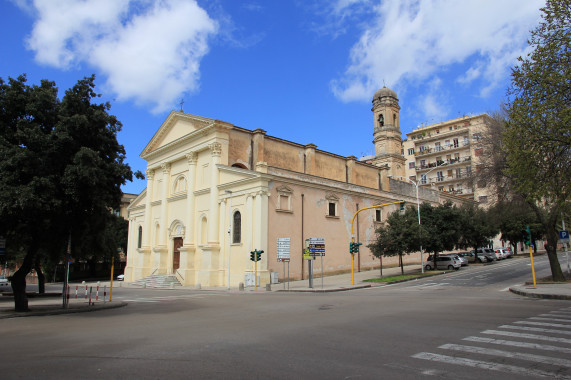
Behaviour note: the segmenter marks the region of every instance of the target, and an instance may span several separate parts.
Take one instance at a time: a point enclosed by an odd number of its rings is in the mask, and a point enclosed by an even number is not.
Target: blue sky
[[[505,97],[511,68],[518,57],[527,54],[529,31],[538,24],[544,1],[532,0],[245,0],[4,0],[0,5],[0,76],[4,79],[26,73],[30,85],[49,78],[57,83],[61,94],[78,80],[94,73],[101,100],[112,102],[111,112],[124,124],[118,141],[126,147],[128,162],[134,170],[144,170],[146,163],[138,156],[171,110],[182,108],[187,113],[223,120],[247,129],[263,128],[270,135],[303,144],[314,143],[320,149],[344,156],[361,156],[373,153],[371,100],[375,91],[385,85],[397,92],[401,106],[400,117],[402,135],[423,124],[431,124],[464,115],[495,111]],[[138,193],[145,188],[145,181],[135,180],[122,188],[127,193]]]

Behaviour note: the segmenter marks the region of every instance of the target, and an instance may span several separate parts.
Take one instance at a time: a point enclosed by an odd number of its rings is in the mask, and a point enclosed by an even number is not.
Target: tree
[[[477,260],[477,248],[487,246],[489,241],[498,233],[499,228],[492,218],[490,218],[487,211],[472,204],[465,205],[459,209],[461,229],[461,237],[458,243],[458,247],[466,248],[471,247],[475,249],[476,253],[476,262]]]
[[[430,237],[423,240],[422,244],[425,251],[433,254],[434,266],[436,270],[436,262],[438,254],[445,251],[452,250],[457,245],[461,235],[462,224],[459,209],[450,202],[435,207],[427,203],[421,204],[420,211],[422,219],[422,224],[423,234]]]
[[[399,265],[401,269],[401,273],[404,274],[404,267],[402,258],[405,253],[408,254],[419,250],[419,236],[417,214],[416,209],[412,207],[406,207],[404,214],[395,211],[388,216],[386,226],[379,227],[376,231],[376,241],[368,246],[374,256],[379,258],[382,256],[386,257],[399,256]]]
[[[542,11],[542,20],[537,28],[531,32],[530,46],[532,50],[526,58],[519,57],[519,66],[513,68],[511,86],[508,92],[510,99],[508,105],[508,120],[503,140],[507,156],[507,173],[512,178],[514,189],[517,193],[522,195],[534,210],[545,230],[548,246],[547,252],[554,281],[563,281],[564,277],[556,254],[557,232],[557,223],[561,212],[570,212],[571,150],[571,0],[548,0]]]
[[[91,101],[98,96],[94,91],[94,76],[80,80],[59,100],[54,82],[43,80],[39,86],[27,86],[25,75],[15,79],[9,78],[8,83],[0,79],[0,183],[0,235],[6,236],[8,245],[14,250],[23,249],[26,253],[22,265],[11,279],[16,311],[28,311],[25,277],[36,263],[36,258],[41,254],[63,258],[66,246],[71,240],[73,252],[79,253],[78,247],[87,249],[87,237],[100,236],[109,220],[110,209],[119,207],[122,193],[120,186],[132,178],[132,171],[125,161],[125,150],[116,140],[122,124],[114,116],[109,114],[110,103],[95,104]]]

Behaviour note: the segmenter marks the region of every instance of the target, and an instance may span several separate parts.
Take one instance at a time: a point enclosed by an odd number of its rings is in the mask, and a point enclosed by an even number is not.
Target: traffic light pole
[[[357,210],[353,216],[351,223],[351,242],[350,246],[351,246],[355,243],[354,238],[354,221],[357,215],[362,211],[375,208],[378,208],[390,205],[397,204],[403,204],[406,202],[402,200],[399,201],[393,202],[392,202],[379,205],[376,205],[363,208]],[[350,252],[351,256],[351,284],[354,285],[354,253],[356,252]]]

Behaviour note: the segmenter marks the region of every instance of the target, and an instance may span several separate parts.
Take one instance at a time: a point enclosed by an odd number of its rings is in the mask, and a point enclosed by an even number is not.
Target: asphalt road
[[[465,268],[451,274],[388,286],[334,293],[227,292],[223,291],[161,290],[116,288],[113,299],[128,301],[128,307],[91,313],[1,320],[0,329],[1,379],[165,379],[350,379],[415,379],[422,378],[479,379],[497,377],[502,379],[571,378],[571,303],[567,301],[527,299],[508,292],[506,287],[530,279],[529,261],[513,259],[483,266]],[[535,260],[538,277],[546,275],[549,269],[544,257]]]

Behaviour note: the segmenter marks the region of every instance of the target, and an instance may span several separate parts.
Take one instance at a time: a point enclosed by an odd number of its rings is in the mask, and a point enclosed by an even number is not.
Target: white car
[[[10,292],[11,290],[11,286],[10,281],[5,277],[7,276],[0,276],[0,292]]]
[[[116,281],[124,281],[124,274],[119,274],[121,275],[118,275],[116,279],[118,280]]]
[[[497,248],[499,249],[495,249],[495,253],[497,257],[497,260],[499,260],[507,258],[507,255],[505,249],[501,248]]]
[[[511,251],[505,248],[500,248],[496,249],[496,254],[498,251],[502,253],[503,257],[504,258],[508,258],[512,256]]]

